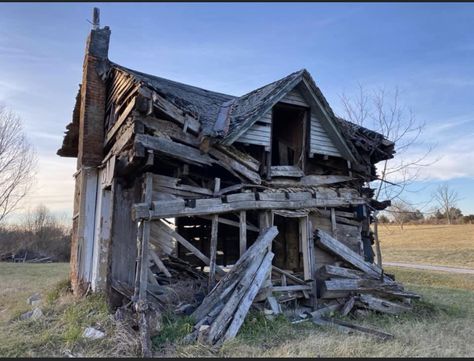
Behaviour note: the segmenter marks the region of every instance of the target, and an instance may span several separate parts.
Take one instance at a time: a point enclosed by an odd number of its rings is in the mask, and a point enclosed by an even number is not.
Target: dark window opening
[[[303,270],[302,258],[300,254],[300,237],[299,222],[298,218],[292,218],[275,215],[274,218],[274,225],[278,227],[279,232],[273,243],[272,250],[275,255],[274,257],[273,264],[277,267],[297,273],[302,272]]]
[[[281,166],[285,165],[294,166],[301,166],[303,164],[304,148],[305,121],[307,112],[305,108],[301,107],[286,105],[277,105],[273,108],[272,121],[272,145],[271,164],[275,166]]]

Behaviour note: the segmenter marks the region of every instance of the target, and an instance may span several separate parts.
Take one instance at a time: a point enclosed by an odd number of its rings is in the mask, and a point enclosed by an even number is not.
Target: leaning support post
[[[381,269],[382,267],[382,257],[381,253],[380,244],[378,233],[378,216],[377,218],[378,212],[376,211],[375,210],[373,215],[374,219],[374,241],[376,250],[376,254],[377,264]]]
[[[219,220],[218,215],[213,215],[212,218],[211,232],[210,249],[210,260],[208,292],[214,287],[215,283],[216,262],[217,254],[218,227]],[[214,189],[214,194],[218,193],[220,189],[220,178],[215,178]]]

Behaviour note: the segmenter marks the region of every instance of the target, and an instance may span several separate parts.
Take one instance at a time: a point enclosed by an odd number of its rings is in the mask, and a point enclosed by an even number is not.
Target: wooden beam
[[[310,236],[308,246],[309,259],[310,273],[312,281],[311,285],[312,287],[311,297],[311,301],[312,309],[316,311],[318,303],[317,296],[317,290],[316,273],[317,269],[316,258],[316,253],[314,241],[313,237]],[[312,224],[308,217],[307,227],[308,229],[308,235],[312,233]]]
[[[240,258],[245,252],[247,247],[247,228],[246,215],[246,211],[244,210],[240,212],[239,226],[240,224],[239,231],[239,254]]]
[[[149,249],[150,227],[150,221],[143,221],[143,233],[140,256],[141,260],[140,269],[140,281],[138,299],[141,301],[145,301],[146,297],[148,278],[149,267],[148,263],[149,257]],[[152,192],[153,179],[151,173],[145,173],[144,186],[145,186],[144,193],[144,197],[145,202],[149,204],[151,202]]]
[[[219,215],[213,215],[212,218],[211,232],[210,245],[210,260],[209,277],[208,291],[209,293],[214,286],[215,282],[215,276],[216,262],[217,252],[218,230],[218,223]],[[215,178],[214,189],[214,195],[218,192],[220,188],[220,178]]]
[[[308,280],[312,278],[310,270],[311,268],[310,264],[309,247],[309,237],[307,224],[308,220],[308,216],[299,218],[299,233],[300,239],[301,249],[303,256],[303,262],[304,280]]]
[[[173,201],[161,201],[153,202],[152,208],[151,212],[145,204],[135,204],[133,208],[134,219],[147,218],[151,215],[151,219],[155,219],[186,216],[192,216],[227,213],[245,210],[260,210],[283,209],[299,209],[338,206],[345,206],[365,203],[364,198],[358,198],[349,200],[336,197],[334,198],[313,198],[304,200],[260,201],[243,201],[228,203],[221,203],[220,198],[213,201],[209,199],[206,200],[207,207],[184,207],[178,210],[168,207],[168,202],[175,202]]]

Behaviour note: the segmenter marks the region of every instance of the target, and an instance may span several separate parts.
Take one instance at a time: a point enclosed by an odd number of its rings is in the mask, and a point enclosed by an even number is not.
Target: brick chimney
[[[80,123],[79,130],[78,157],[78,169],[81,165],[88,166],[96,166],[100,164],[103,158],[104,125],[106,101],[106,85],[99,75],[99,71],[107,63],[110,36],[111,32],[109,27],[100,28],[99,12],[99,8],[94,8],[93,23],[93,27],[87,39],[83,67],[83,75],[81,91]]]

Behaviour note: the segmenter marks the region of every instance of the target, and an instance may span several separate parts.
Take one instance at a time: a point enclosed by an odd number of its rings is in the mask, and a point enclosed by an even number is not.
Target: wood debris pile
[[[187,339],[198,339],[203,342],[213,345],[219,345],[235,336],[240,328],[255,298],[270,275],[272,259],[274,255],[269,249],[272,241],[278,232],[276,227],[269,227],[242,256],[234,266],[215,286],[192,315],[196,321],[193,331]]]
[[[362,257],[322,230],[316,229],[314,236],[316,246],[331,253],[339,259],[338,265],[326,265],[319,268],[317,272],[317,277],[319,293],[319,300],[318,309],[310,314],[314,322],[320,325],[331,324],[344,331],[350,331],[349,325],[339,320],[329,320],[324,317],[337,311],[342,317],[352,313],[361,315],[367,310],[396,315],[412,309],[411,299],[420,299],[419,295],[405,290],[401,284],[396,282],[392,276],[385,274],[381,268],[374,264],[365,261]],[[388,336],[375,333],[372,335],[387,339]],[[364,332],[359,326],[355,326],[355,331]]]

